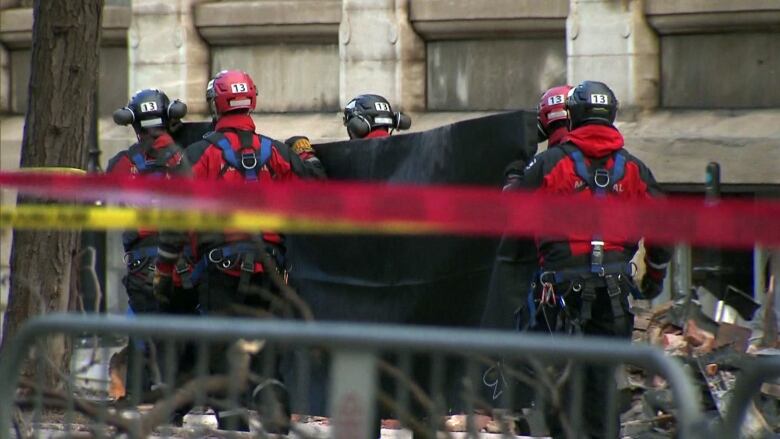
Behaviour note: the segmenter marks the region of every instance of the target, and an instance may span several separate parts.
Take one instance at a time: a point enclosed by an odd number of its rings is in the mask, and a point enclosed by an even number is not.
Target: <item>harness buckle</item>
[[[555,280],[555,272],[553,271],[544,271],[546,272],[542,272],[539,276],[539,281],[543,286],[546,284],[550,284],[554,282]],[[550,278],[551,276],[551,280],[545,280],[545,278]]]
[[[240,266],[240,270],[246,272],[250,273],[254,273],[254,266],[255,266],[254,262],[249,260],[251,258],[242,258],[242,260]]]
[[[599,277],[603,277],[606,273],[605,272],[605,267],[603,266],[604,254],[604,241],[596,240],[592,240],[591,243],[590,268],[591,273],[598,275]]]
[[[222,252],[220,248],[216,248],[209,251],[208,255],[208,259],[211,263],[218,264],[224,260],[224,258]]]
[[[596,169],[594,172],[594,182],[596,186],[600,188],[605,188],[609,186],[610,180],[610,176],[608,170],[601,168],[603,169]]]
[[[253,169],[257,166],[259,162],[255,153],[254,152],[250,153],[243,153],[241,156],[241,162],[242,166],[246,169]],[[251,165],[247,164],[251,162]]]
[[[180,275],[186,273],[190,271],[191,265],[182,261],[181,263],[177,263],[175,269],[176,269],[176,273]]]

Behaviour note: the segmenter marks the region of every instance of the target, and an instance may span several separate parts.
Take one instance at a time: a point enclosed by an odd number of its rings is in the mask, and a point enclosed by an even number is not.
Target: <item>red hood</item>
[[[377,128],[368,133],[363,139],[380,138],[391,136],[387,130],[381,128]]]
[[[569,134],[568,128],[563,126],[554,130],[549,136],[547,146],[549,148],[557,145],[561,143],[566,135]]]
[[[582,126],[571,131],[563,138],[563,142],[570,142],[576,145],[586,156],[597,158],[606,156],[620,149],[624,146],[624,139],[620,132],[613,126],[593,125]]]
[[[159,149],[164,148],[170,145],[174,142],[171,136],[167,133],[163,133],[155,139],[152,145],[153,149]]]
[[[215,126],[216,131],[232,130],[245,131],[255,131],[256,127],[254,122],[250,115],[246,113],[227,113],[220,117]]]

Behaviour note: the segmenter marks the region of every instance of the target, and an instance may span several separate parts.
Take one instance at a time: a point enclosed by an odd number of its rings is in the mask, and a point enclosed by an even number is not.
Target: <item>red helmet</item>
[[[238,70],[223,70],[216,75],[208,84],[206,94],[206,99],[212,114],[218,116],[230,111],[241,110],[246,110],[251,111],[255,109],[258,92],[256,87],[251,77],[245,72]]]
[[[547,139],[550,134],[550,125],[558,121],[565,121],[569,118],[566,108],[567,95],[572,88],[569,84],[551,88],[543,94],[538,105],[537,110],[539,138],[540,142]]]

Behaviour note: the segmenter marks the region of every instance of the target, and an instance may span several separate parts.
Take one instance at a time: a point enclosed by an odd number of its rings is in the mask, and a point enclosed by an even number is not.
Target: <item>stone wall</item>
[[[0,77],[0,113],[7,113],[21,115],[26,113],[32,39],[32,9],[28,8],[0,9]],[[109,115],[117,108],[126,104],[128,97],[127,93],[128,85],[127,33],[131,18],[128,0],[107,2],[108,6],[104,9],[99,81],[98,85],[99,101],[98,109],[100,115]],[[25,2],[19,4],[24,6]]]
[[[471,110],[500,110],[522,108],[535,108],[541,91],[566,82],[566,67],[565,44],[562,38],[535,38],[531,39],[476,40],[468,41],[435,41],[427,43],[427,108],[434,111]]]
[[[661,37],[661,106],[669,108],[727,109],[780,108],[780,59],[777,55],[780,51],[780,2],[769,0],[732,1],[720,0],[679,2],[668,0],[649,0],[646,5],[645,10],[650,24]]]

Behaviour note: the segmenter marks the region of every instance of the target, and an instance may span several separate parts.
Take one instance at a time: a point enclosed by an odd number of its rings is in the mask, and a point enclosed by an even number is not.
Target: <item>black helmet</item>
[[[398,129],[402,130],[407,129],[411,126],[411,119],[407,116],[401,113],[394,113],[388,101],[382,96],[370,94],[364,94],[356,97],[349,102],[344,109],[343,122],[347,129],[350,138],[362,138],[377,127],[386,127],[390,130],[394,129]]]
[[[180,100],[171,101],[166,94],[157,89],[144,89],[135,93],[131,98],[126,107],[116,110],[113,115],[114,122],[119,125],[132,125],[136,133],[139,134],[149,128],[161,128],[165,130],[171,130],[172,124],[180,122],[187,112],[187,106]]]
[[[584,81],[570,91],[567,98],[566,105],[569,115],[571,130],[589,122],[604,124],[610,125],[614,123],[618,108],[618,102],[612,90],[605,83],[594,81]]]

